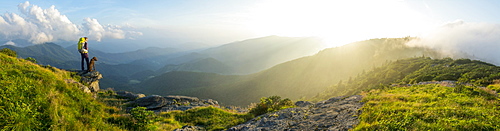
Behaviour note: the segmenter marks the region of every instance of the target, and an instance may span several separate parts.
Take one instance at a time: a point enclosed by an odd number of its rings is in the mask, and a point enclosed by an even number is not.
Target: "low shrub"
[[[269,97],[265,97],[261,98],[261,102],[251,109],[249,113],[253,114],[253,115],[257,116],[270,112],[278,111],[279,110],[292,107],[294,106],[293,102],[289,99],[287,98],[282,100],[280,96],[271,96]]]

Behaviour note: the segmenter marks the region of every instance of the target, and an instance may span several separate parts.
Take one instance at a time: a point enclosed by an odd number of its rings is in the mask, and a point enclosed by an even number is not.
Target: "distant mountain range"
[[[322,49],[323,49],[323,44],[320,39],[311,37],[290,37],[268,36],[269,37],[257,38],[236,42],[216,47],[201,51],[200,54],[207,55],[220,61],[234,68],[234,72],[229,74],[248,74],[258,72],[284,62],[306,56],[313,55]],[[213,72],[217,74],[222,72]]]
[[[273,36],[258,38],[231,43],[221,46],[209,48],[205,50],[182,51],[172,48],[160,48],[154,47],[123,53],[108,53],[100,51],[90,43],[90,57],[98,57],[96,68],[105,75],[101,83],[103,87],[111,87],[119,90],[133,88],[134,84],[155,76],[174,71],[204,72],[222,74],[249,74],[261,71],[280,63],[316,53],[323,47],[320,41],[314,38],[297,38]],[[80,56],[76,50],[76,44],[65,48],[53,43],[46,43],[24,47],[19,47],[8,45],[0,46],[0,48],[10,48],[18,53],[19,56],[24,58],[29,57],[35,58],[40,64],[53,66],[64,69],[80,69]]]
[[[69,51],[58,45],[51,43],[47,43],[45,44],[41,44],[30,46],[24,47],[20,47],[9,45],[0,46],[0,48],[9,48],[17,52],[18,56],[25,58],[30,57],[34,58],[41,64],[46,65],[50,65],[62,68],[73,67],[80,67],[78,66],[72,66],[75,64],[71,64],[67,62],[72,60],[75,61],[79,60],[80,55],[74,55],[77,54],[70,51]]]
[[[149,79],[139,84],[140,88],[136,88],[135,91],[151,94],[157,94],[161,95],[170,94],[174,94],[194,96],[205,98],[214,98],[224,103],[232,105],[246,105],[252,102],[258,102],[257,100],[262,97],[274,95],[282,96],[287,98],[296,99],[303,97],[310,97],[314,96],[342,80],[346,81],[350,78],[355,76],[365,71],[382,65],[390,61],[405,58],[426,56],[436,58],[446,57],[436,51],[419,47],[410,47],[404,44],[414,38],[385,38],[383,39],[374,39],[353,43],[340,47],[326,49],[312,56],[307,56],[280,64],[276,65],[269,69],[256,73],[248,75],[223,75],[192,72],[172,72]],[[202,80],[204,84],[197,85],[192,83],[199,83]],[[195,77],[201,75],[206,77]],[[180,79],[186,83],[179,82]]]

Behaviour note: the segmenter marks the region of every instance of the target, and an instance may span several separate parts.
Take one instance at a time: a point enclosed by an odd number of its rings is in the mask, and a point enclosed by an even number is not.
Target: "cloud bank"
[[[419,39],[414,41],[409,42],[409,45],[429,47],[430,48],[439,50],[447,54],[451,55],[459,53],[466,53],[478,59],[492,63],[500,66],[500,50],[500,24],[486,23],[471,23],[458,20],[453,22],[446,24],[423,36]]]
[[[18,8],[21,13],[21,15],[13,13],[5,13],[4,15],[0,15],[0,39],[14,40],[15,39],[26,39],[34,44],[38,44],[46,42],[51,42],[59,40],[74,41],[83,36],[87,36],[91,39],[99,41],[105,38],[116,39],[124,39],[126,38],[131,39],[135,36],[142,35],[142,33],[130,30],[126,30],[120,26],[114,25],[101,25],[96,19],[88,18],[83,18],[83,25],[77,25],[70,21],[66,16],[61,14],[53,5],[47,9],[43,9],[36,5],[31,4],[27,1],[18,5]]]

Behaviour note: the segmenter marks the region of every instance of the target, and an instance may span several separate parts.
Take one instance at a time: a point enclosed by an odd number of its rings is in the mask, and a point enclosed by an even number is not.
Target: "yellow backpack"
[[[83,47],[85,43],[85,39],[86,38],[82,37],[79,39],[78,46],[78,51],[81,53],[87,53],[89,52],[85,49],[83,49]]]

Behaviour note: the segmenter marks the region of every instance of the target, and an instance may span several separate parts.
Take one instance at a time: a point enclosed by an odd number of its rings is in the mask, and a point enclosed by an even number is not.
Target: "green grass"
[[[55,68],[51,69],[44,68],[29,61],[8,56],[4,54],[0,53],[0,118],[0,128],[3,130],[120,130],[119,128],[105,122],[105,118],[110,114],[105,111],[107,107],[103,104],[93,99],[91,95],[83,92],[75,84],[67,84],[63,79],[72,79],[70,73]]]
[[[254,117],[250,114],[243,114],[233,113],[223,110],[219,108],[211,107],[200,107],[202,108],[197,108],[185,111],[175,111],[166,113],[162,113],[160,116],[164,118],[169,120],[170,123],[180,125],[184,125],[201,126],[208,130],[220,130],[229,128],[236,125],[241,124]]]
[[[492,90],[496,92],[498,96],[499,95],[500,97],[500,84],[498,83],[494,84],[492,84],[488,86],[487,87],[487,88]]]
[[[205,107],[193,109],[185,111],[177,111],[165,113],[158,115],[144,109],[136,111],[130,114],[123,112],[124,104],[127,100],[119,98],[112,90],[103,90],[98,93],[98,99],[93,98],[92,94],[87,94],[80,90],[76,84],[67,84],[64,79],[70,79],[79,80],[79,76],[74,73],[61,70],[48,66],[41,66],[36,64],[29,60],[21,59],[6,55],[4,52],[0,52],[0,130],[72,130],[70,131],[109,130],[173,130],[181,127],[185,125],[194,125],[201,126],[209,130],[216,130],[225,129],[242,123],[252,118],[252,114],[242,114],[234,113],[214,107]]]
[[[354,130],[412,130],[416,131],[425,130],[500,130],[500,119],[497,118],[500,116],[500,100],[488,89],[483,89],[475,87],[464,86],[452,87],[445,87],[437,85],[418,85],[420,86],[402,87],[395,87],[391,89],[384,89],[372,90],[365,93],[364,101],[366,103],[362,110],[363,113],[360,116],[360,123]]]

